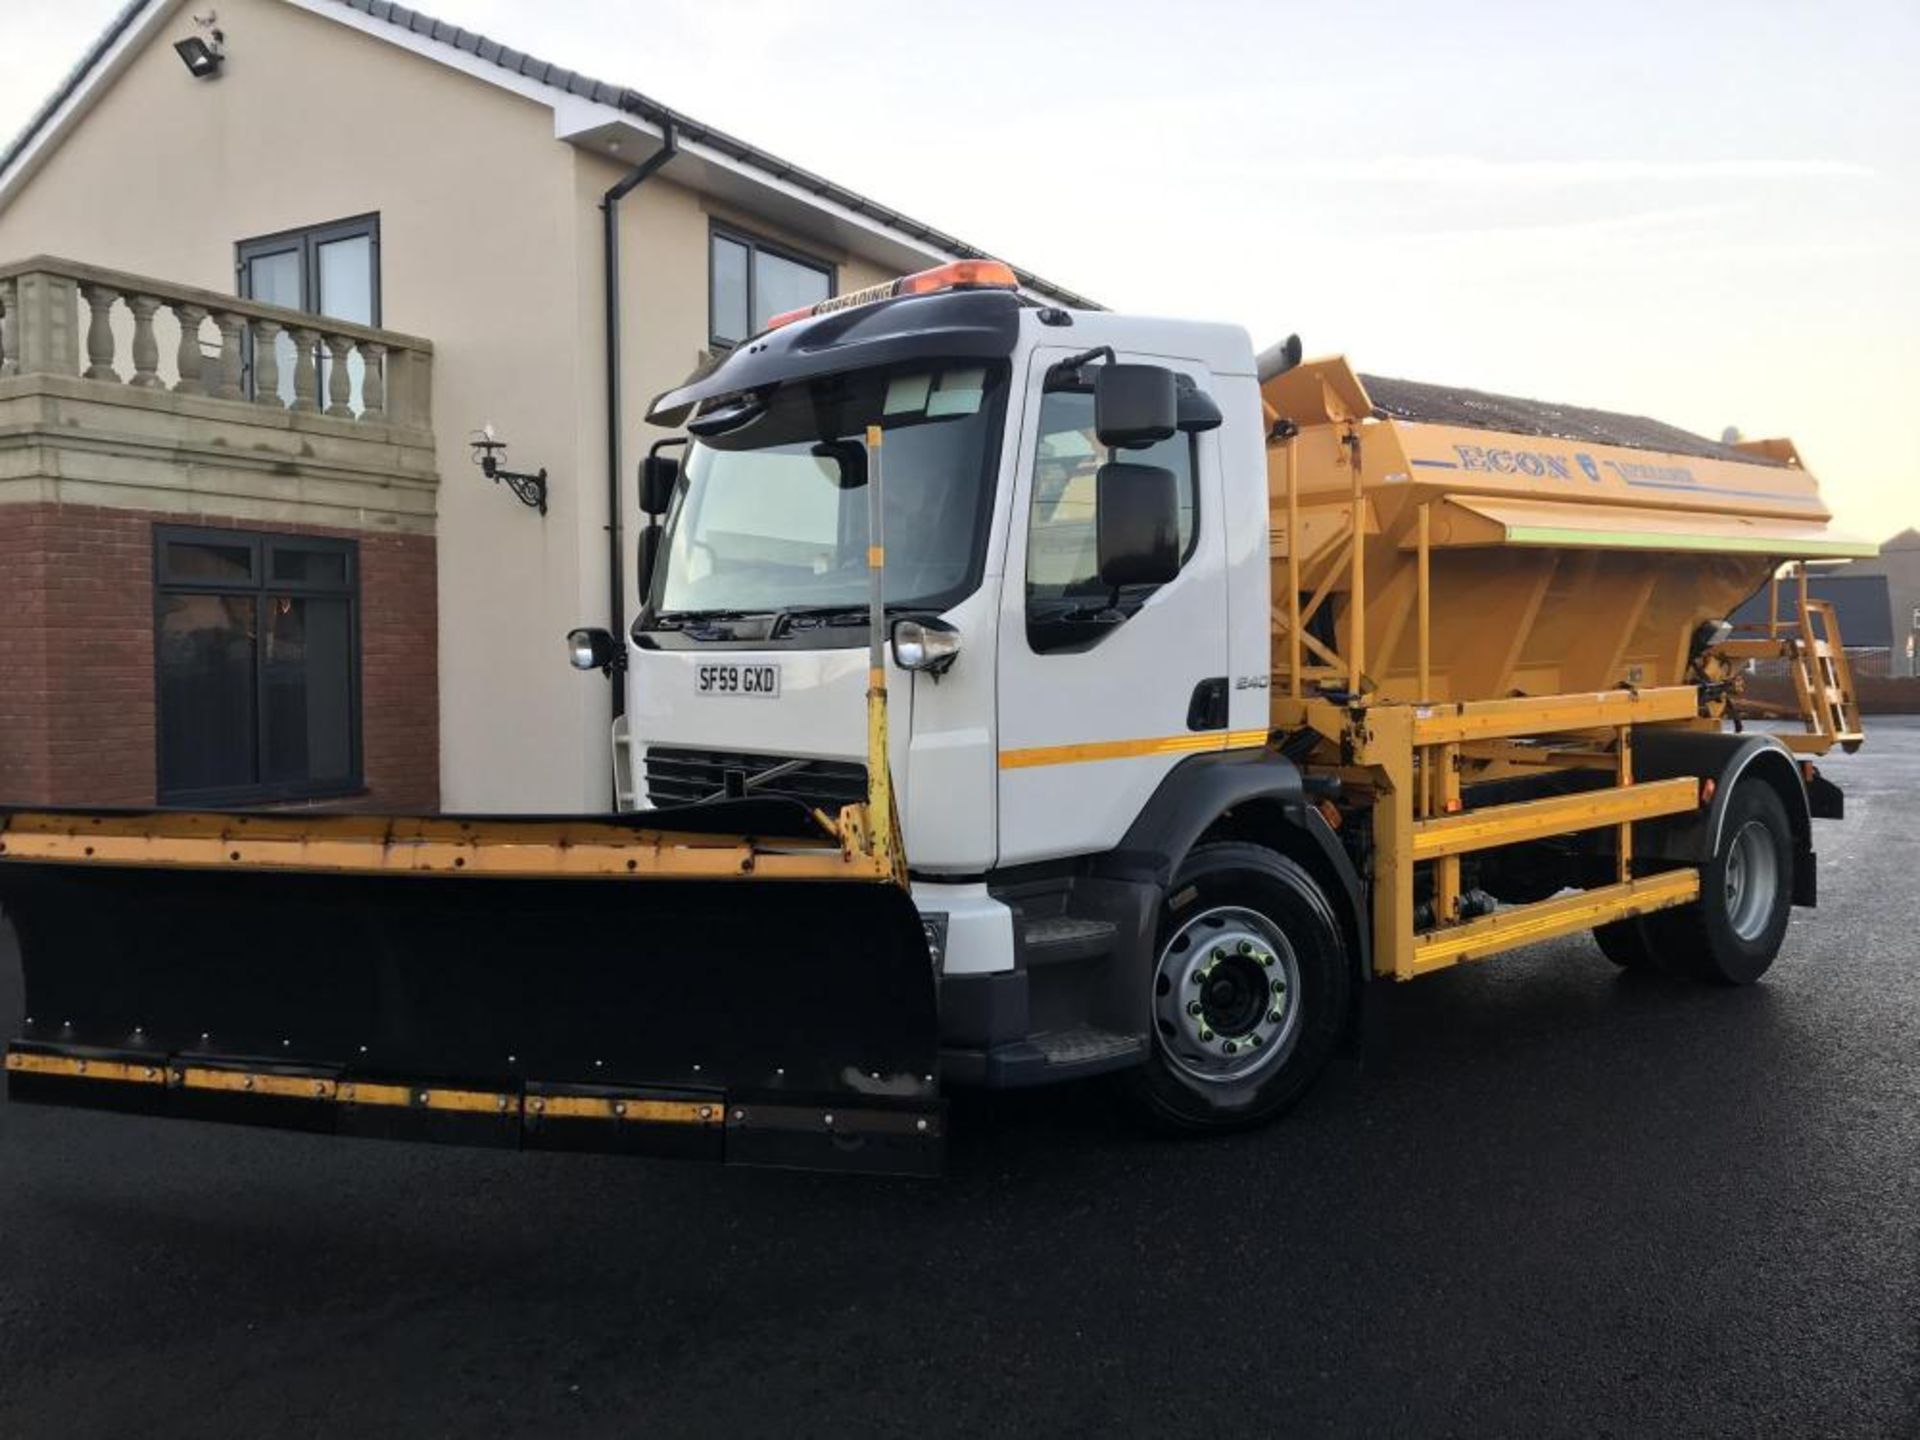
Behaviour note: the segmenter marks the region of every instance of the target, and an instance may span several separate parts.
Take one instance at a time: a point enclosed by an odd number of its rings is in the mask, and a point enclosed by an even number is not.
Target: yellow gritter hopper
[[[1871,547],[1833,536],[1817,484],[1787,440],[1715,444],[1653,421],[1357,375],[1343,358],[1307,362],[1267,382],[1262,393],[1284,432],[1269,449],[1277,675],[1304,682],[1343,677],[1383,700],[1470,700],[1682,683],[1702,624],[1720,621],[1788,561],[1871,554]],[[1427,566],[1427,626],[1420,626],[1421,564]],[[1351,542],[1357,507],[1364,539],[1357,567]],[[1306,613],[1293,629],[1289,593]],[[1351,643],[1356,616],[1364,628],[1359,647]]]

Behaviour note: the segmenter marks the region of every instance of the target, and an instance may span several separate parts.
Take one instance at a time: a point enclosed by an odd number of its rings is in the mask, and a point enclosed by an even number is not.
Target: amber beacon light
[[[773,316],[766,328],[770,331],[802,319],[887,299],[962,289],[1017,289],[1018,281],[1011,267],[1000,261],[969,259],[951,262],[903,277],[827,299],[810,306],[790,310]]]

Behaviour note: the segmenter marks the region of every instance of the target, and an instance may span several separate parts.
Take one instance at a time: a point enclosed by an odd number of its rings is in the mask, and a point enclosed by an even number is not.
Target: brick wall
[[[360,535],[360,622],[363,762],[368,794],[358,807],[411,811],[435,811],[439,804],[439,713],[437,683],[437,580],[434,538],[420,535]]]
[[[327,807],[433,810],[438,807],[437,589],[434,539],[423,535],[373,535],[307,526],[244,526],[197,517],[33,503],[0,505],[0,804],[150,805],[155,801],[153,526],[162,523],[355,538],[360,544],[361,724],[365,793]]]
[[[0,512],[0,798],[41,800],[49,793],[47,722],[51,707],[50,679],[44,659],[47,636],[45,621],[47,546],[52,507],[22,504]]]

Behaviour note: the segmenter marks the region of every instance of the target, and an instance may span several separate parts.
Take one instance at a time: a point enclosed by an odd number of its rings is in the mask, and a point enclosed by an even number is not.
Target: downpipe
[[[619,202],[657,173],[678,154],[678,135],[672,118],[662,120],[662,146],[604,193],[600,206],[603,219],[607,421],[607,472],[609,595],[609,633],[622,645],[625,637],[623,535],[621,493],[622,473],[621,332],[619,238]],[[612,717],[616,722],[625,714],[626,703],[625,685],[617,683],[610,686]]]

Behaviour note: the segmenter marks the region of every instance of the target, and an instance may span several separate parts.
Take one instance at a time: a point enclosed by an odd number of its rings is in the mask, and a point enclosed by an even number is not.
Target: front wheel
[[[1204,1132],[1250,1127],[1278,1116],[1300,1098],[1325,1066],[1345,1026],[1353,981],[1341,929],[1321,888],[1300,865],[1256,844],[1226,842],[1199,846],[1185,859],[1162,906],[1155,966],[1149,979],[1155,1034],[1147,1063],[1121,1077],[1123,1092],[1137,1114],[1160,1129]]]

